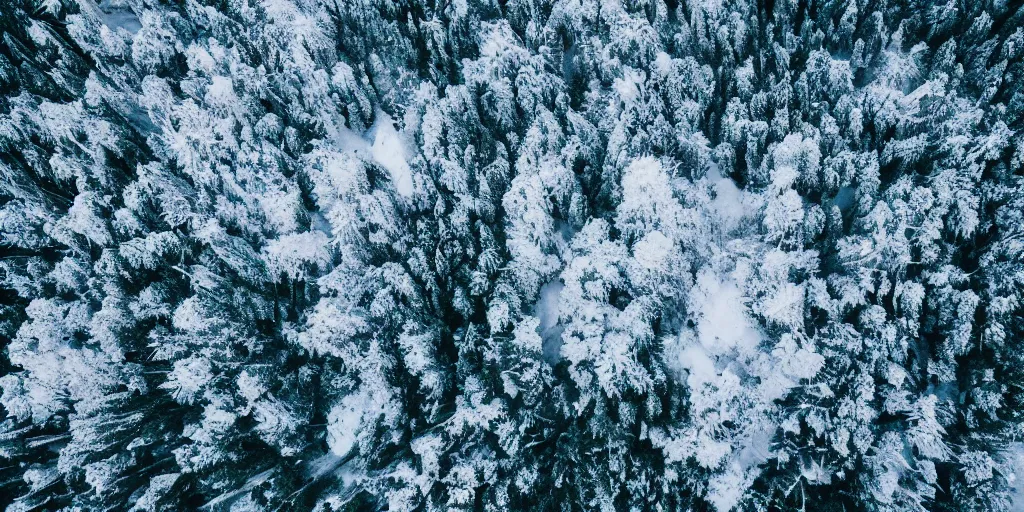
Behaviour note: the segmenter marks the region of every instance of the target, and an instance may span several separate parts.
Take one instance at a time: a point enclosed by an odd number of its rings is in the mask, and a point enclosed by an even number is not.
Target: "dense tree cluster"
[[[1024,7],[1005,0],[8,0],[0,8],[0,503],[9,510],[563,510],[878,510],[1008,510],[1015,490],[1014,446],[1024,428]]]

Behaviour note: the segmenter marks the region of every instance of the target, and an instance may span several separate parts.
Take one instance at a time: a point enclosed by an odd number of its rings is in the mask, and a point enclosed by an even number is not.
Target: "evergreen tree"
[[[9,0],[0,11],[0,506],[13,510],[1010,510],[1019,506],[1024,375],[1019,317],[1024,313],[1024,133],[1024,9],[1018,2],[658,0],[621,1],[230,0]]]

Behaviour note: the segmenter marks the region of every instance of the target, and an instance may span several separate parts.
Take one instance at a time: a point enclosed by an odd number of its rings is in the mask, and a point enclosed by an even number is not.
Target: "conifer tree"
[[[1024,182],[1024,9],[1016,2],[659,0],[621,1],[227,0],[10,0],[0,10],[0,503],[7,510],[1012,510],[1020,507],[1024,410],[1021,340]]]

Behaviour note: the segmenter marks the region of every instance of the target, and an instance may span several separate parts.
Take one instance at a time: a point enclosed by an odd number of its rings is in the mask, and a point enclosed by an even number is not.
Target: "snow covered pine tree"
[[[543,511],[993,511],[1024,510],[1024,9],[1014,0],[0,0],[0,506],[10,511],[538,510]]]

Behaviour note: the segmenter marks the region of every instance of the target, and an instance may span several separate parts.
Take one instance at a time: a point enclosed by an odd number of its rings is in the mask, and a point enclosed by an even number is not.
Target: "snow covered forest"
[[[1024,1],[1004,0],[0,0],[0,507],[10,511],[672,511],[1024,511],[1024,285]]]

